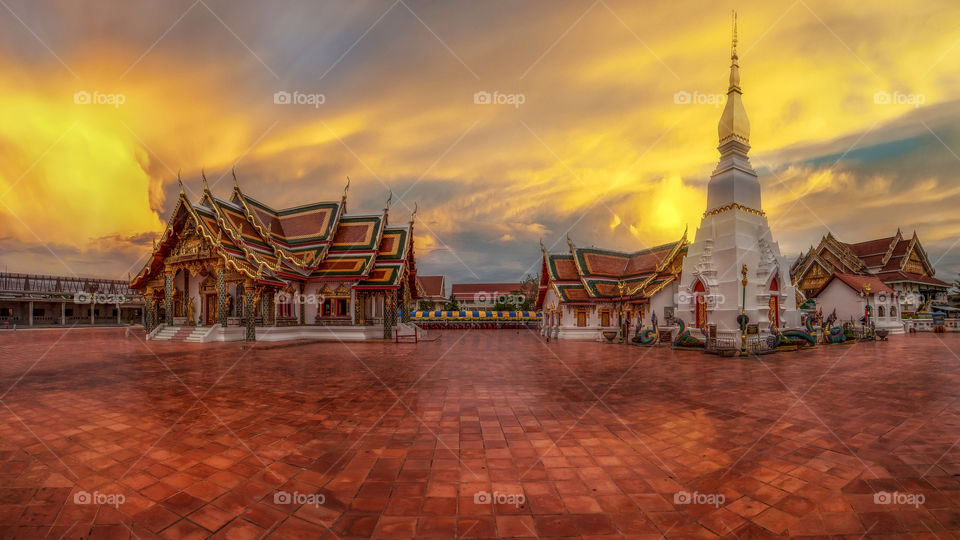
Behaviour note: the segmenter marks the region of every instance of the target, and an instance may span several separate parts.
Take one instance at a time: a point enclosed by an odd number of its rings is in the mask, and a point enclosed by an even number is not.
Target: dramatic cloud
[[[422,273],[445,273],[455,280],[512,280],[537,269],[538,242],[564,250],[568,233],[577,244],[633,250],[674,240],[689,226],[691,239],[704,209],[706,182],[716,161],[717,128],[729,65],[730,6],[698,2],[426,1],[326,2],[180,1],[159,3],[20,2],[0,11],[0,220],[0,260],[9,270],[122,276],[142,262],[151,240],[164,226],[181,169],[186,189],[196,197],[202,167],[216,192],[228,193],[234,164],[244,189],[276,207],[339,197],[347,175],[351,176],[350,212],[378,212],[392,189],[391,221],[404,223],[417,202],[416,242]],[[960,12],[945,0],[904,7],[890,0],[855,7],[824,1],[774,3],[739,1],[743,98],[752,124],[752,159],[761,174],[767,213],[785,253],[796,254],[829,230],[847,242],[917,230],[945,280],[960,272],[960,247],[954,245],[959,218],[960,103],[951,100],[960,91]],[[274,104],[276,92],[288,92],[302,104]]]

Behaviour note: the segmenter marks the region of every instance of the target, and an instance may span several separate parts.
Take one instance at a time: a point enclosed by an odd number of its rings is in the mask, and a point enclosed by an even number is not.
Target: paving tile
[[[960,335],[892,336],[889,341],[746,359],[721,359],[691,352],[576,342],[545,342],[533,333],[444,331],[440,340],[416,345],[307,343],[258,344],[230,371],[241,345],[147,342],[123,338],[123,330],[91,329],[66,335],[51,330],[0,335],[0,388],[14,383],[43,354],[42,361],[15,385],[0,415],[0,536],[120,538],[261,538],[490,538],[494,537],[595,538],[713,538],[957,536],[960,532],[960,476],[955,425],[943,418],[944,403],[960,382]],[[119,507],[74,503],[82,492],[125,495]],[[876,504],[876,493],[924,494],[924,504]],[[724,498],[719,504],[677,501],[679,492]],[[478,501],[484,495],[523,495],[523,501]],[[204,393],[204,407],[194,407],[194,392]]]

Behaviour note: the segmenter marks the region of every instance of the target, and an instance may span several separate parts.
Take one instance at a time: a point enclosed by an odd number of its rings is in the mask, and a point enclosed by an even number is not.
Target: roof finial
[[[234,182],[234,188],[239,191],[240,188],[235,170],[235,166],[231,168],[232,175]]]
[[[390,205],[392,201],[392,188],[389,192],[388,198],[385,205],[384,210],[385,212],[389,210]]]
[[[203,188],[204,192],[209,192],[209,188],[207,179],[206,179],[204,171],[202,167],[201,173]]]
[[[544,255],[546,254],[546,250],[542,237],[540,237],[539,242],[539,244],[541,251]]]
[[[179,169],[177,178],[179,186],[179,191],[181,195],[185,194],[184,188]]]
[[[731,58],[736,59],[738,58],[736,50],[737,42],[737,14],[734,9],[732,12],[732,28],[733,26],[732,35],[732,41]]]
[[[346,199],[347,198],[347,194],[350,186],[350,178],[351,177],[347,176],[347,181],[343,191],[342,199]]]
[[[731,59],[727,97],[718,127],[719,141],[721,146],[730,141],[734,141],[738,144],[728,145],[726,150],[721,149],[721,154],[725,156],[731,151],[745,154],[748,149],[750,128],[749,121],[742,103],[738,56],[736,48],[738,40],[737,13],[732,11],[732,22]]]
[[[415,205],[410,217],[410,222],[413,223],[418,210],[418,204],[419,203],[415,202]]]

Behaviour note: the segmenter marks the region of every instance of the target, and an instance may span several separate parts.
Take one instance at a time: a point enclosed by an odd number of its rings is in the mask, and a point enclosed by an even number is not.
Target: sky
[[[244,191],[276,208],[339,198],[349,175],[349,213],[380,212],[392,190],[391,223],[406,223],[416,204],[415,242],[420,274],[447,274],[448,282],[513,281],[539,271],[540,239],[551,251],[567,250],[567,234],[575,244],[630,251],[677,240],[688,225],[692,241],[706,202],[706,184],[717,161],[717,126],[727,85],[733,8],[738,11],[741,84],[751,127],[751,160],[760,175],[764,208],[782,251],[790,261],[829,232],[842,241],[853,242],[917,231],[942,280],[955,281],[960,268],[960,11],[953,0],[918,2],[753,1],[421,0],[333,1],[156,0],[127,2],[5,0],[0,9],[0,266],[8,271],[122,278],[141,269],[177,198],[179,172],[190,197],[199,198],[201,170],[221,197],[231,192],[233,167]]]

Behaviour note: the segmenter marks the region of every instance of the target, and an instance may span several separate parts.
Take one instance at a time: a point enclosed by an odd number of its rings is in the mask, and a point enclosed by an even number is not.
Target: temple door
[[[577,326],[580,327],[585,327],[586,325],[586,315],[587,315],[585,311],[578,311],[576,315],[577,317]]]
[[[707,316],[705,287],[701,281],[697,280],[694,288],[695,300],[695,313],[696,317],[695,326],[701,329],[706,328],[708,323]]]
[[[205,326],[211,326],[216,323],[217,299],[216,294],[207,294],[205,297],[205,309],[204,322]]]
[[[779,303],[780,299],[778,278],[774,277],[771,282],[770,287],[769,310],[769,317],[771,328],[780,328],[780,316]]]

